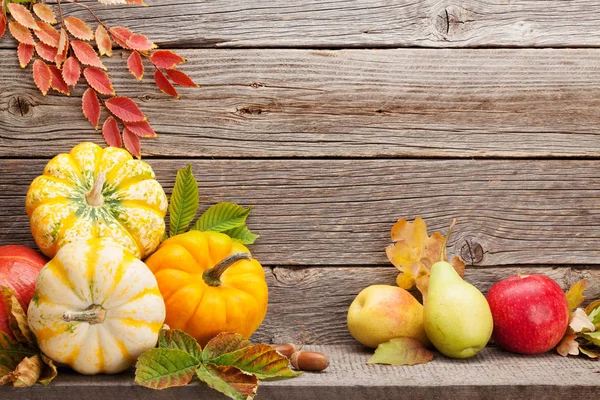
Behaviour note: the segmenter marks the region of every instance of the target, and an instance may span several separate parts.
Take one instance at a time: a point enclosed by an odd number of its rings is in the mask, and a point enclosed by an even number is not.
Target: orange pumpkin
[[[193,230],[170,238],[163,242],[155,253],[144,261],[155,275],[166,305],[166,323],[173,329],[180,329],[195,337],[202,346],[220,332],[236,332],[248,338],[257,330],[266,315],[268,299],[268,290],[263,269],[259,262],[252,258],[248,249],[225,234],[213,232],[202,232]]]

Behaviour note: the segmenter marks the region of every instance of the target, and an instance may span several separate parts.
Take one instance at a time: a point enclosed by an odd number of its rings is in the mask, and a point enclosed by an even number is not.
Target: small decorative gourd
[[[83,374],[118,373],[131,366],[140,354],[156,345],[165,317],[165,305],[154,276],[147,266],[130,252],[109,238],[74,241],[62,247],[57,254],[41,271],[37,279],[35,292],[28,310],[28,323],[36,337],[41,350],[54,361],[66,365]]]
[[[94,143],[82,143],[73,148],[69,154],[60,154],[52,159],[45,168],[44,173],[32,182],[26,197],[26,208],[33,236],[40,250],[51,259],[62,246],[79,238],[111,237],[133,253],[137,257],[143,259],[156,249],[165,231],[164,219],[168,205],[167,198],[152,169],[147,163],[134,159],[126,150],[112,147],[104,149]]]

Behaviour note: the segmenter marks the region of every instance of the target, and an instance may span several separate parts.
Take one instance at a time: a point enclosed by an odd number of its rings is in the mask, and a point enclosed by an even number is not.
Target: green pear
[[[424,305],[424,328],[431,342],[440,352],[449,357],[462,359],[472,357],[485,347],[492,334],[493,322],[491,311],[486,299],[482,293],[472,285],[464,281],[458,274],[450,263],[443,261],[435,263],[431,268],[427,295]]]

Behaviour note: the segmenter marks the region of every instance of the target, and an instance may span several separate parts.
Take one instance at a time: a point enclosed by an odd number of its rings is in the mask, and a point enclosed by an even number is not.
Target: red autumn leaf
[[[14,3],[9,3],[7,7],[14,19],[19,23],[24,26],[33,30],[39,29],[36,23],[35,19],[28,9],[20,4]]]
[[[41,21],[37,21],[38,30],[34,32],[38,39],[44,43],[50,46],[57,48],[59,47],[60,37],[60,33],[53,27],[49,24],[45,22]]]
[[[55,15],[52,9],[46,5],[42,3],[36,3],[33,7],[34,12],[41,20],[50,24],[56,24],[57,20]]]
[[[48,65],[52,75],[51,87],[55,90],[59,92],[68,96],[70,95],[69,87],[63,79],[61,70],[54,65]]]
[[[6,30],[7,22],[6,18],[2,12],[0,12],[0,40],[4,35]]]
[[[80,78],[81,72],[80,66],[78,62],[75,57],[71,56],[64,63],[62,70],[62,75],[65,82],[70,86],[75,86]]]
[[[113,38],[115,42],[124,48],[128,48],[127,41],[133,34],[134,33],[127,28],[118,26],[119,27],[112,27],[109,31]]]
[[[61,29],[58,49],[57,52],[56,63],[57,67],[61,67],[62,63],[66,60],[68,52],[69,46],[68,34],[67,34],[65,29]]]
[[[101,110],[99,101],[96,93],[94,89],[88,88],[84,93],[82,99],[82,108],[84,116],[87,118],[95,129],[98,129],[100,114]]]
[[[91,66],[99,68],[106,70],[106,68],[101,61],[93,47],[86,43],[82,41],[76,40],[71,41],[71,46],[77,58],[82,64]]]
[[[57,49],[53,47],[49,46],[44,43],[40,42],[36,43],[35,48],[36,52],[40,57],[49,62],[54,62],[56,58],[57,54]]]
[[[135,102],[129,98],[125,97],[114,97],[107,100],[105,104],[110,111],[114,115],[125,122],[138,122],[145,121],[146,118]]]
[[[20,42],[18,46],[17,53],[18,57],[21,68],[25,68],[29,63],[30,62],[34,52],[34,46],[29,45],[21,43]]]
[[[176,84],[181,85],[179,86],[195,87],[199,87],[199,85],[198,85],[192,81],[192,80],[188,75],[181,71],[174,69],[167,69],[166,71],[169,78]]]
[[[24,26],[15,21],[11,21],[8,25],[9,26],[9,30],[11,34],[18,42],[30,45],[36,45],[30,30]]]
[[[129,57],[127,62],[129,70],[138,80],[142,80],[144,72],[144,68],[142,60],[140,55],[137,51],[133,51]]]
[[[132,132],[126,127],[123,130],[123,141],[127,150],[134,156],[140,159],[141,155],[141,147],[139,137]]]
[[[134,50],[143,51],[147,51],[151,50],[157,46],[152,42],[145,36],[140,34],[132,34],[127,40],[126,44],[130,48]]]
[[[89,85],[97,91],[102,94],[109,95],[114,95],[115,93],[114,89],[110,80],[106,72],[94,67],[88,67],[82,72],[85,78]]]
[[[164,93],[178,99],[180,98],[176,89],[162,72],[160,69],[156,69],[154,76],[155,82],[159,89]]]
[[[167,50],[156,50],[150,57],[150,61],[159,68],[172,69],[178,65],[187,61],[182,57],[171,51]]]
[[[118,124],[114,117],[109,116],[104,123],[102,129],[102,133],[106,143],[110,146],[115,147],[122,147],[121,135],[119,129]]]
[[[107,31],[102,25],[98,25],[95,33],[95,37],[99,52],[101,56],[106,55],[110,57],[112,56],[112,44],[109,36]]]
[[[126,3],[130,4],[134,4],[138,5],[147,6],[142,0],[126,0]]]
[[[46,95],[51,86],[52,75],[50,70],[47,64],[42,61],[38,59],[33,63],[33,76],[35,84],[39,88],[43,95]]]
[[[94,40],[94,33],[90,27],[86,23],[80,19],[72,16],[67,16],[63,21],[68,31],[75,37],[79,39],[86,40]]]
[[[139,122],[125,122],[125,126],[132,132],[138,136],[146,138],[157,137],[157,135],[153,129],[147,121],[143,121]]]

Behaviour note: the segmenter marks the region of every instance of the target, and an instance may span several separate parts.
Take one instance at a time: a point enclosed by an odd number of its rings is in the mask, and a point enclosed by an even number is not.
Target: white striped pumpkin
[[[155,278],[147,266],[130,252],[109,238],[97,238],[72,242],[62,247],[57,254],[41,271],[36,282],[36,289],[28,310],[28,322],[38,341],[40,349],[49,357],[59,363],[64,364],[83,374],[118,373],[132,365],[141,353],[155,346],[165,318],[165,306]]]

